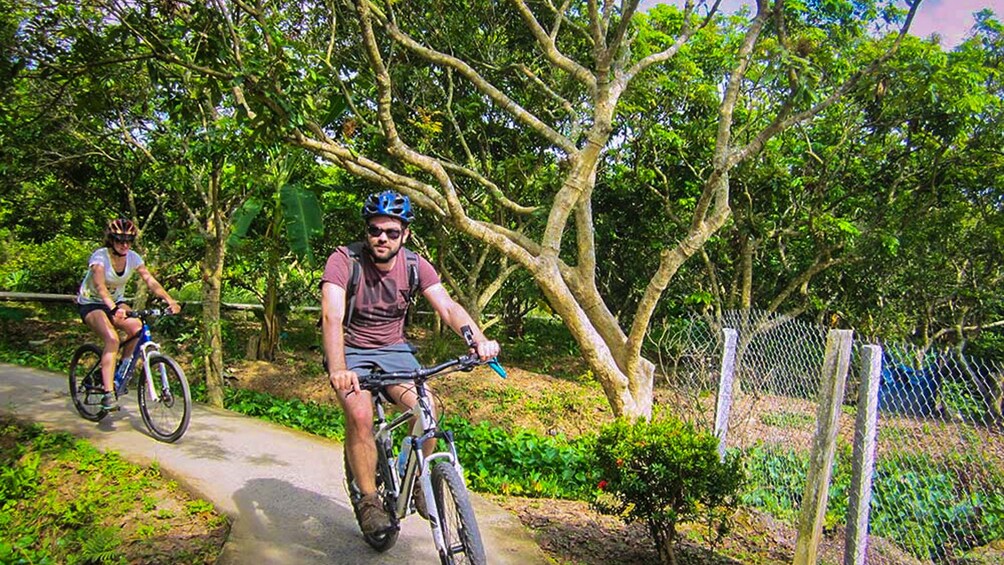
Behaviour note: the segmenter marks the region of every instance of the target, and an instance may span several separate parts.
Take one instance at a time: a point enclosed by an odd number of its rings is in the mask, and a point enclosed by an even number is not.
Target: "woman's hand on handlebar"
[[[356,372],[345,369],[340,369],[329,373],[329,380],[333,388],[337,391],[342,391],[347,394],[353,392],[360,392],[358,376]]]
[[[172,299],[167,300],[168,309],[170,313],[175,315],[181,313],[181,305],[176,301]]]

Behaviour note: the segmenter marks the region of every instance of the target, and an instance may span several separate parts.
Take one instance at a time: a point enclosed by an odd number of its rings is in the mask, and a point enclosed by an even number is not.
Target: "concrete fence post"
[[[721,366],[721,370],[716,409],[714,432],[719,441],[718,449],[720,457],[724,460],[726,445],[726,438],[728,427],[729,416],[732,400],[732,396],[735,368],[735,362],[737,349],[738,333],[734,328],[722,328],[724,339]]]
[[[817,424],[813,441],[805,490],[801,501],[794,558],[794,565],[812,565],[816,563],[819,544],[824,524],[832,467],[835,456],[839,419],[850,359],[853,334],[852,330],[830,330],[827,335],[817,413]]]
[[[862,346],[861,365],[861,382],[859,387],[853,451],[853,465],[847,518],[846,539],[844,558],[844,565],[865,565],[868,536],[868,526],[875,462],[878,410],[878,397],[882,365],[882,347],[875,345]]]

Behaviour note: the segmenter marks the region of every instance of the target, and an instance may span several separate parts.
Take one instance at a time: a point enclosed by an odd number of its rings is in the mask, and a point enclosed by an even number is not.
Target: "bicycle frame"
[[[439,431],[429,402],[424,383],[415,383],[415,390],[418,399],[412,408],[398,415],[388,422],[380,395],[374,393],[375,423],[375,438],[378,445],[393,445],[393,431],[409,423],[413,417],[412,429],[407,439],[413,442],[407,461],[404,476],[397,477],[397,497],[395,513],[398,520],[403,519],[408,513],[414,482],[417,478],[423,491],[428,517],[437,549],[443,549],[445,544],[431,482],[431,466],[436,459],[446,459],[454,466],[461,478],[463,471],[456,454],[456,450],[451,433]],[[444,440],[448,446],[448,450],[439,450],[426,456],[422,450],[425,441],[433,438]],[[389,460],[393,475],[397,474],[396,460]]]
[[[131,362],[125,374],[116,379],[115,386],[116,392],[120,397],[126,392],[126,388],[131,381],[138,363],[142,357],[144,376],[147,381],[147,388],[151,400],[156,400],[156,387],[147,361],[152,354],[161,352],[159,343],[153,341],[149,326],[146,321],[142,319],[143,325],[137,336],[138,341],[131,357]],[[161,375],[162,386],[167,387],[166,375]],[[125,361],[122,359],[116,369]]]

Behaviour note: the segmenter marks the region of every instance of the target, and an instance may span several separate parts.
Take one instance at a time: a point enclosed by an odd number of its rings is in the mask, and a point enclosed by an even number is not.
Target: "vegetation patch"
[[[6,415],[0,417],[0,563],[142,563],[147,564],[190,563],[215,563],[229,532],[229,523],[210,503],[192,498],[174,482],[162,476],[156,466],[142,467],[129,463],[114,453],[102,453],[86,442],[65,433],[48,433],[39,425],[24,423]]]

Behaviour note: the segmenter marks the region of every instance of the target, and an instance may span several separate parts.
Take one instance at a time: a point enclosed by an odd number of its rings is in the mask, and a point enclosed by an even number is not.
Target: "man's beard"
[[[374,263],[379,264],[385,264],[391,262],[396,256],[400,252],[400,247],[392,252],[385,258],[378,257],[371,246],[368,246],[370,256]]]

